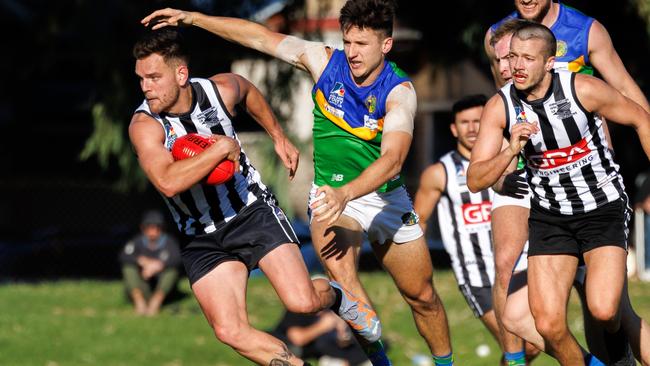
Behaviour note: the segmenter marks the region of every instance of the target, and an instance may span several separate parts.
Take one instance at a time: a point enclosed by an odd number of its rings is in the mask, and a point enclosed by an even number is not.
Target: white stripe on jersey
[[[492,249],[490,212],[493,193],[491,189],[476,193],[471,193],[466,184],[466,173],[469,161],[461,156],[457,151],[452,151],[443,156],[440,160],[445,169],[447,177],[446,188],[437,206],[437,213],[442,239],[446,250],[450,256],[453,270],[459,285],[468,284],[475,287],[484,287],[491,286],[494,281],[494,261]]]
[[[170,198],[161,195],[165,201],[180,231],[190,236],[213,232],[235,217],[241,209],[260,199],[275,201],[275,199],[262,182],[260,175],[250,162],[242,148],[240,158],[240,168],[231,181],[220,185],[209,185],[199,182],[186,191]],[[180,115],[164,114],[155,114],[151,112],[145,100],[134,113],[145,113],[157,120],[162,125],[166,136],[164,144],[169,151],[177,137],[190,133],[197,133],[205,135],[217,134],[231,137],[239,141],[233,127],[233,118],[224,105],[214,83],[208,79],[191,78],[190,83],[192,90],[192,105],[189,113]]]
[[[552,83],[545,97],[539,100],[527,102],[511,83],[506,84],[499,92],[506,106],[507,125],[504,134],[508,139],[511,127],[517,123],[537,121],[541,130],[531,137],[529,142],[524,148],[527,176],[533,192],[532,202],[552,212],[566,215],[589,212],[619,198],[625,192],[618,165],[614,161],[608,145],[600,116],[585,110],[576,97],[574,85],[575,74],[569,71],[554,71]]]

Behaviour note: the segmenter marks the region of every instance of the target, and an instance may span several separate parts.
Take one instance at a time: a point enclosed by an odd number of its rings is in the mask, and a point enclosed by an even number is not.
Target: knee
[[[501,316],[501,321],[506,330],[516,335],[520,335],[520,329],[524,322],[524,317],[523,315],[511,310],[511,309],[507,307]]]
[[[567,331],[566,322],[558,316],[550,316],[539,316],[535,318],[535,326],[540,335],[545,339],[552,341],[561,339]]]
[[[230,324],[211,324],[215,334],[216,338],[221,342],[233,348],[234,349],[238,349],[242,348],[246,341],[247,337],[247,333],[248,326],[243,324],[236,324],[232,323]]]
[[[285,300],[285,306],[287,310],[291,312],[304,314],[315,313],[322,309],[321,303],[318,297],[315,293],[311,293],[301,294],[296,293],[289,298]]]
[[[497,280],[501,280],[506,287],[507,287],[509,281],[516,262],[519,255],[519,253],[502,253],[496,254],[495,252],[495,269]]]
[[[523,311],[509,311],[506,307],[506,311],[502,314],[502,318],[501,320],[504,328],[509,332],[522,338],[525,338],[531,334],[531,330],[535,327],[533,319],[531,314]]]
[[[429,285],[422,285],[416,291],[411,291],[403,292],[403,296],[407,302],[414,310],[427,312],[432,311],[436,311],[441,310],[443,306],[441,301],[433,286]]]
[[[599,301],[592,304],[588,304],[589,311],[594,319],[599,322],[606,323],[610,323],[616,320],[618,311],[618,306],[612,302]]]
[[[315,313],[322,309],[322,306],[318,292],[319,290],[314,287],[310,287],[297,291],[293,291],[281,300],[287,309],[287,310],[293,313],[306,314]]]

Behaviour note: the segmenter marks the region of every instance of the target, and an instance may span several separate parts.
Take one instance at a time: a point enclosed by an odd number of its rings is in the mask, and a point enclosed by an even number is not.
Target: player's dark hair
[[[348,0],[342,8],[340,12],[339,22],[343,31],[348,31],[351,27],[355,26],[361,29],[369,28],[376,31],[383,31],[387,37],[392,36],[396,5],[395,0]]]
[[[180,32],[173,28],[163,28],[156,30],[147,30],[135,44],[133,48],[133,56],[137,59],[142,59],[154,53],[161,55],[166,62],[173,59],[182,60],[186,65],[189,61],[189,57],[184,40]]]
[[[489,44],[493,47],[504,37],[510,34],[514,34],[522,25],[526,24],[526,21],[518,18],[513,18],[505,21],[496,28],[492,34]]]
[[[454,116],[458,113],[468,109],[480,106],[484,106],[487,102],[486,96],[482,94],[478,94],[474,95],[469,95],[462,98],[455,102],[452,107],[452,113]]]
[[[518,30],[514,32],[513,38],[515,37],[524,41],[532,39],[542,39],[546,45],[545,60],[552,56],[555,56],[557,47],[556,39],[551,30],[545,26],[541,24],[528,21],[524,21]]]

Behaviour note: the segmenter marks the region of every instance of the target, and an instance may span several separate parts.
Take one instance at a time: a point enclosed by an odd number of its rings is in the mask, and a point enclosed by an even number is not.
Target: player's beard
[[[552,1],[548,1],[548,2],[545,6],[540,8],[538,13],[531,18],[529,19],[525,19],[536,23],[541,23],[544,18],[548,13],[552,4]]]
[[[459,140],[460,144],[466,149],[471,152],[473,148],[476,140],[472,141],[470,141],[468,136],[464,136],[464,138],[460,139]]]
[[[178,102],[180,93],[180,88],[172,88],[169,92],[161,94],[157,99],[158,104],[152,107],[151,103],[149,106],[151,111],[157,114],[159,114],[163,112],[167,112],[174,107],[174,105]]]
[[[544,79],[545,74],[546,73],[542,72],[538,74],[534,74],[528,73],[527,78],[529,82],[527,85],[521,88],[516,88],[520,91],[528,95],[530,95],[537,91],[536,89],[540,87]],[[515,88],[517,85],[515,82]]]

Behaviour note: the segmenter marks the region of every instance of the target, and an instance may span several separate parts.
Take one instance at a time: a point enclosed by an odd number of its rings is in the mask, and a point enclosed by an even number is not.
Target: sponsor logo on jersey
[[[378,127],[378,122],[376,119],[372,118],[371,119],[368,115],[364,115],[364,127],[365,127],[371,130],[376,130]]]
[[[218,111],[217,107],[213,106],[203,111],[195,116],[199,121],[201,123],[209,128],[213,127],[219,124],[224,119],[218,117]]]
[[[566,42],[562,40],[557,40],[556,58],[557,57],[561,57],[567,54],[568,46]]]
[[[464,223],[467,225],[473,225],[478,224],[489,223],[491,219],[491,207],[492,205],[490,201],[485,201],[477,204],[471,203],[463,204],[461,207]]]
[[[583,166],[591,161],[593,159],[586,159],[591,152],[587,140],[584,138],[577,143],[571,146],[554,150],[545,151],[541,154],[527,156],[527,160],[532,168],[540,170],[550,170],[565,166],[572,163],[577,167],[575,168]]]
[[[528,122],[524,108],[523,108],[519,106],[514,106],[516,117],[516,123],[521,123]]]
[[[343,119],[344,115],[345,114],[343,110],[330,106],[332,105],[327,104],[324,106],[326,111],[339,118]]]
[[[551,113],[561,119],[565,119],[571,117],[577,113],[571,110],[571,104],[570,100],[566,98],[553,103],[549,106]]]
[[[342,82],[336,82],[329,94],[328,101],[328,102],[340,107],[342,106],[345,94],[345,90]]]
[[[366,99],[364,103],[367,109],[369,114],[373,114],[376,110],[376,108],[377,98],[373,95],[369,95]]]
[[[171,123],[163,118],[163,126],[165,131],[166,139],[166,143],[165,145],[168,150],[172,150],[171,149],[174,143],[178,136],[177,135]]]
[[[419,223],[419,217],[413,210],[402,215],[401,219],[404,225],[409,226],[415,225]]]

